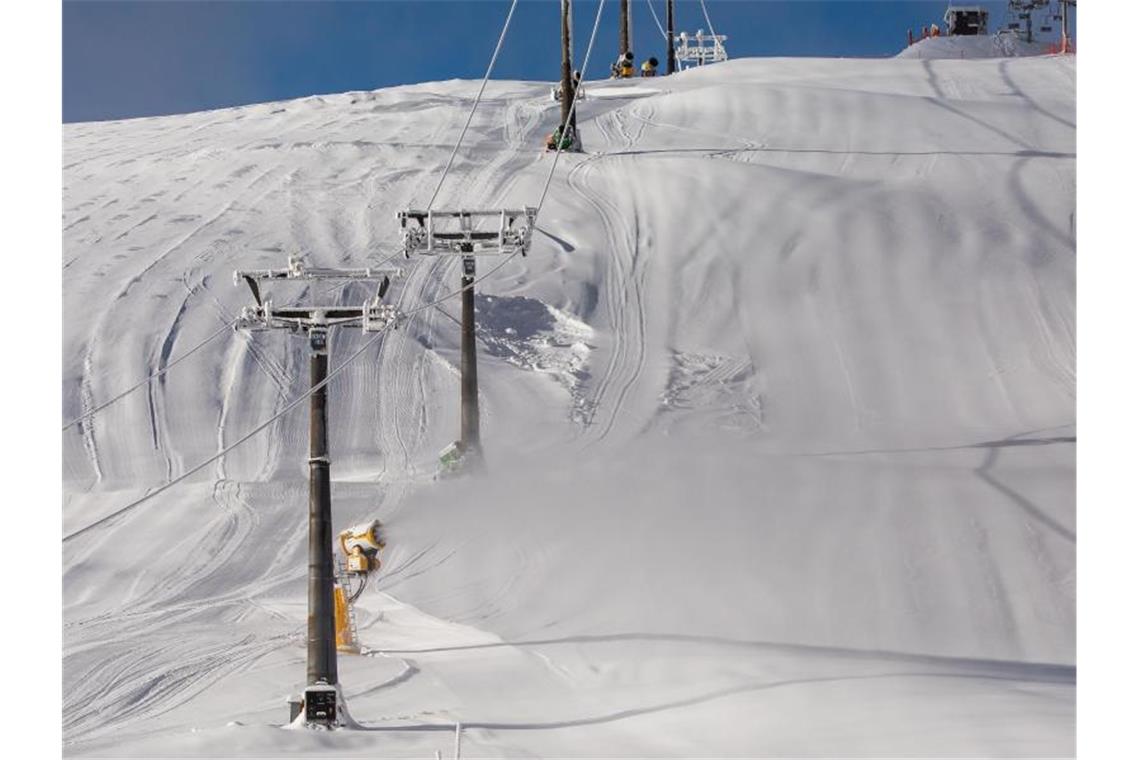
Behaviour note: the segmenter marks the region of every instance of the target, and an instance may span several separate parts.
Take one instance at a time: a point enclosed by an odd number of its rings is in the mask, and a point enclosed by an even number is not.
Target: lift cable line
[[[324,380],[290,402],[277,413],[248,432],[234,442],[175,478],[127,505],[65,536],[62,540],[65,543],[136,508],[156,496],[193,475],[237,448],[299,405],[330,382],[351,363],[379,340],[382,335],[398,323],[394,322],[375,334],[350,356],[330,371]],[[434,301],[423,304],[404,314],[398,314],[398,320],[406,319],[421,311],[428,309],[457,296],[480,281],[492,275],[514,258],[512,254],[469,285],[447,294]]]
[[[66,431],[70,428],[93,416],[131,393],[163,375],[176,365],[196,352],[215,339],[235,326],[240,318],[235,318],[224,325],[218,330],[190,349],[176,358],[169,361],[159,369],[139,382],[99,405],[85,412],[62,427],[62,431]]]
[[[716,33],[710,18],[705,1],[706,0],[700,0],[700,3],[705,20],[709,27],[710,32],[715,40],[716,38]]]
[[[668,35],[657,14],[652,0],[645,0],[648,6],[655,23],[663,38],[668,39]]]
[[[429,209],[433,206],[440,192],[472,120],[491,75],[500,52],[512,19],[518,0],[512,0],[511,4],[500,35],[487,69],[468,116],[433,194],[427,205]]]
[[[258,425],[231,444],[172,480],[119,509],[63,537],[62,542],[66,543],[133,510],[225,456],[295,408],[325,386],[401,320],[406,320],[420,312],[432,308],[473,288],[479,283],[493,275],[516,257],[524,249],[518,248],[481,275],[463,284],[460,288],[432,301],[422,304],[407,312],[397,315],[397,320],[376,333],[344,361],[331,370],[323,380],[290,402],[277,413]],[[554,158],[533,217],[536,221],[546,199],[559,158],[563,151],[560,146]],[[601,0],[581,70],[585,72],[598,30],[605,0]],[[240,322],[240,317],[227,325],[227,329]],[[571,114],[576,110],[577,102],[576,98],[571,107]],[[562,126],[568,125],[569,119]]]

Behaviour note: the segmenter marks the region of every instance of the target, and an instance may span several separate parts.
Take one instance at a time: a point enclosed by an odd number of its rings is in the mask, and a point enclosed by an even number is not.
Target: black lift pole
[[[620,5],[619,38],[619,50],[621,57],[630,51],[630,13],[629,0],[621,0]]]
[[[462,275],[461,280],[462,294],[461,357],[461,429],[460,438],[462,454],[477,463],[481,460],[482,454],[481,450],[476,348],[475,311],[474,305],[475,257],[470,254],[462,257]]]
[[[307,685],[312,686],[321,682],[334,687],[338,681],[334,622],[333,593],[334,579],[332,549],[333,540],[331,518],[330,464],[328,454],[327,415],[327,385],[319,388],[310,395],[309,521]],[[311,387],[315,387],[326,380],[328,369],[327,330],[323,327],[312,327],[309,332],[310,346],[310,373]]]
[[[676,61],[674,39],[674,0],[667,0],[667,18],[666,22],[667,30],[667,74],[673,74],[676,70]]]

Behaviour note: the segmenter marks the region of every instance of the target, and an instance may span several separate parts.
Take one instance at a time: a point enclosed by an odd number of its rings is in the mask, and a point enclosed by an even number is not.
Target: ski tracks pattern
[[[608,248],[604,281],[604,300],[609,323],[610,349],[605,369],[595,384],[586,403],[584,444],[588,445],[602,441],[611,433],[622,411],[622,406],[630,390],[639,380],[646,361],[646,317],[643,297],[644,281],[644,263],[638,256],[638,218],[636,210],[627,217],[605,193],[592,189],[590,180],[602,156],[593,156],[577,164],[566,177],[569,187],[593,209],[604,230]]]

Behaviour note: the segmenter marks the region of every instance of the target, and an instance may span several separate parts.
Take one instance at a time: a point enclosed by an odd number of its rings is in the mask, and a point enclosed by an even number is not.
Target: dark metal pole
[[[630,13],[629,0],[621,0],[620,5],[619,40],[619,50],[621,57],[630,51],[630,29],[629,25],[630,17]]]
[[[667,0],[667,20],[666,24],[667,28],[667,74],[673,74],[676,70],[676,61],[674,39],[674,0]]]
[[[475,332],[474,284],[475,280],[475,258],[471,256],[464,256],[461,284],[464,289],[462,293],[461,362],[461,434],[460,439],[463,455],[478,460],[481,456],[480,426],[478,402],[478,389]]]
[[[334,580],[332,550],[331,501],[327,427],[327,385],[310,395],[310,443],[309,542],[307,683],[314,686],[319,680],[333,686],[338,683],[335,637],[333,590]],[[323,328],[312,328],[310,332],[310,379],[312,388],[324,381],[328,371],[327,334]]]
[[[570,0],[562,0],[561,7],[562,66],[561,77],[561,94],[562,92],[560,126],[567,123],[567,118],[571,117],[566,131],[571,134],[576,134],[576,115],[571,115],[572,98],[576,95],[575,88],[572,84],[572,70],[570,17],[571,11]]]

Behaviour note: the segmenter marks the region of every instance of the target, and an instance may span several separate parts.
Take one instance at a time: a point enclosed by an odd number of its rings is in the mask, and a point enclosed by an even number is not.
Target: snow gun
[[[356,575],[365,575],[380,568],[379,553],[385,547],[380,520],[375,520],[348,528],[338,535],[338,543],[345,557],[345,568],[348,573]]]

